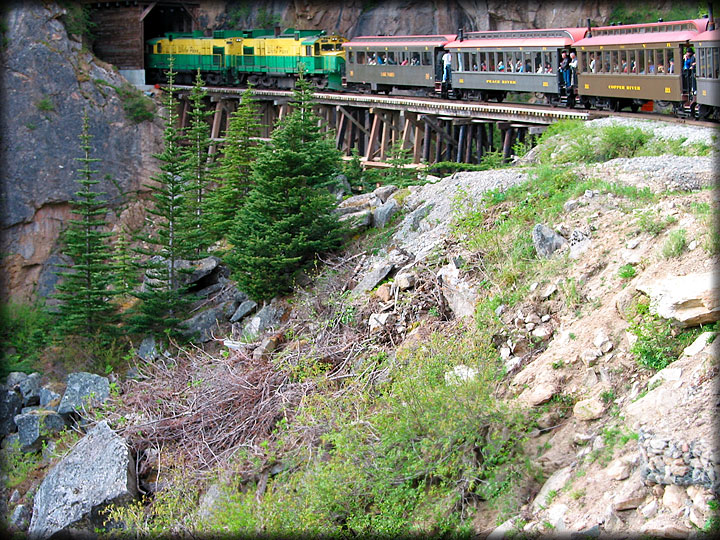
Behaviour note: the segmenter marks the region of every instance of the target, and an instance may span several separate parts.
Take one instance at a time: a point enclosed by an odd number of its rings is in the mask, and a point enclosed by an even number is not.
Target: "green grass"
[[[669,226],[677,222],[677,218],[673,216],[660,216],[658,212],[653,210],[645,210],[638,215],[635,232],[638,234],[641,233],[647,233],[653,236],[656,236],[663,232]]]
[[[36,106],[39,111],[44,112],[55,112],[55,105],[51,98],[47,96],[43,96],[40,100],[37,101]]]

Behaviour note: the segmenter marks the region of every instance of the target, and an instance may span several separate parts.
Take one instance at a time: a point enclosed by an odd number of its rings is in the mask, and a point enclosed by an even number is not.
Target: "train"
[[[146,83],[164,82],[172,58],[177,84],[190,84],[198,69],[209,86],[233,86],[251,84],[259,88],[292,89],[301,70],[320,89],[342,92],[364,92],[502,102],[511,93],[555,106],[618,111],[625,109],[650,111],[670,107],[676,115],[720,121],[720,33],[711,14],[700,19],[600,26],[562,28],[465,32],[461,29],[455,34],[345,37],[314,30],[218,30],[206,37],[203,32],[173,33],[146,41]],[[685,70],[687,52],[692,53]],[[565,62],[569,68],[560,70]]]

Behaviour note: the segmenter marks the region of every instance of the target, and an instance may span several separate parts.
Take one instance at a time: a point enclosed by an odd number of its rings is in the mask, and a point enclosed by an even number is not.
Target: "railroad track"
[[[386,96],[374,94],[341,93],[327,92],[315,92],[314,96],[318,103],[329,105],[351,106],[355,104],[393,110],[404,110],[421,114],[444,115],[494,120],[502,120],[535,124],[546,124],[562,119],[588,120],[605,117],[617,117],[633,119],[656,120],[702,127],[720,128],[716,122],[702,121],[690,118],[677,117],[672,114],[619,112],[598,110],[587,110],[578,108],[570,109],[545,105],[513,102],[493,103],[406,96]],[[292,98],[293,92],[289,90],[254,89],[254,94],[259,97],[286,100]],[[206,87],[205,91],[211,94],[232,95],[241,95],[246,89],[234,87]],[[189,90],[191,86],[177,86]]]

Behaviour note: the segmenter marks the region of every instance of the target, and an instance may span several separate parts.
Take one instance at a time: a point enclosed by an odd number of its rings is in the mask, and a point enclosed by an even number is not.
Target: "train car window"
[[[470,71],[472,67],[472,65],[470,61],[470,54],[471,53],[465,52],[463,53],[462,54],[462,61],[461,65],[464,71]]]
[[[471,67],[472,71],[479,71],[479,67],[477,55],[476,53],[471,53],[470,56]]]
[[[487,71],[488,69],[486,54],[485,52],[480,52],[478,56],[479,56],[479,70],[482,71]]]
[[[305,56],[312,56],[312,47],[309,45],[305,47]]]
[[[669,73],[677,73],[676,69],[674,65],[674,55],[672,51],[667,51],[666,60],[667,64],[667,68],[666,72]]]
[[[158,53],[158,54],[162,53],[162,45],[161,43],[157,43],[156,48],[156,53]]]
[[[645,51],[641,50],[640,50],[638,51],[637,52],[637,72],[640,74],[646,74]]]
[[[243,49],[243,54],[246,55],[254,55],[254,47],[248,47],[244,46]]]
[[[526,51],[523,55],[524,59],[524,69],[526,73],[534,73],[535,71],[533,64],[532,54],[531,53]]]
[[[579,71],[582,73],[586,73],[588,70],[588,53],[586,52],[581,52],[579,60]]]
[[[420,54],[417,52],[413,52],[411,56],[411,60],[410,61],[411,65],[420,65]]]
[[[423,65],[427,66],[432,65],[431,53],[427,51],[422,52],[422,65]]]
[[[320,48],[319,43],[315,43],[314,48],[314,54],[317,56],[321,55],[320,54]]]
[[[697,76],[705,78],[706,49],[702,48],[698,50],[697,69]]]
[[[654,49],[655,70],[657,74],[665,73],[665,66],[664,49]]]
[[[711,73],[709,76],[716,79],[719,77],[720,65],[720,50],[717,46],[712,48],[712,56]]]
[[[358,51],[357,54],[357,64],[362,65],[366,63],[365,60],[365,52],[363,51]]]
[[[618,51],[611,51],[611,57],[610,61],[611,69],[612,72],[616,72],[620,71],[619,59],[619,55]]]
[[[396,65],[397,63],[395,57],[395,51],[391,51],[387,53],[386,62],[388,64],[392,65]]]
[[[491,71],[496,71],[495,53],[489,51],[488,56],[488,70]]]
[[[354,63],[354,52],[352,51],[348,51],[347,59],[348,63]]]
[[[337,51],[341,51],[342,49],[342,45],[341,43],[337,43],[335,46],[335,50]]]
[[[542,61],[542,56],[540,52],[536,52],[534,55],[533,64],[533,71],[536,73],[543,73],[544,69],[544,67]]]
[[[655,67],[654,50],[646,50],[645,52],[646,54],[647,74],[654,74],[655,72]]]

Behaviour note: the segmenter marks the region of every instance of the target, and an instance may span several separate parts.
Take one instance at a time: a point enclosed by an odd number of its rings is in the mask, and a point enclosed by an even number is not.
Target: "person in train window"
[[[380,65],[385,64],[385,60],[384,55],[383,53],[380,53],[377,58],[377,64]]]
[[[593,53],[591,53],[590,56],[589,68],[592,73],[595,73],[596,71],[596,61],[595,57]]]
[[[668,72],[670,74],[675,73],[674,63],[674,59],[670,59],[669,61]]]
[[[368,65],[376,65],[377,63],[377,57],[374,53],[370,58],[368,62]]]
[[[487,65],[485,61],[482,61],[480,67],[480,71],[487,71]]]
[[[648,73],[651,74],[655,73],[655,65],[654,65],[651,60],[648,64]]]
[[[521,73],[525,71],[525,67],[522,62],[522,60],[518,60],[515,67],[517,72]]]
[[[401,64],[399,65],[404,66],[408,65],[408,60],[406,57],[401,63]]]
[[[505,71],[505,66],[503,61],[502,59],[498,62],[496,71]]]

